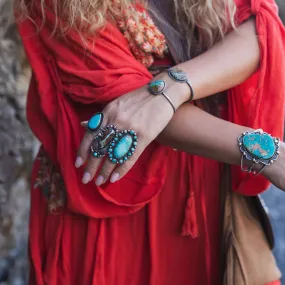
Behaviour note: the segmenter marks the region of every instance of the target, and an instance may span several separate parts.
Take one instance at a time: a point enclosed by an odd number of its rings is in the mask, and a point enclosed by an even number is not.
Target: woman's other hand
[[[115,125],[119,131],[124,130],[134,130],[138,138],[138,142],[137,147],[133,155],[124,163],[120,165],[116,165],[109,160],[106,153],[105,158],[95,158],[90,151],[90,147],[95,135],[87,131],[84,137],[79,148],[78,155],[75,165],[78,168],[87,162],[85,172],[82,181],[85,184],[92,180],[97,173],[96,185],[99,186],[106,182],[111,177],[111,182],[115,182],[122,178],[132,167],[146,147],[161,133],[173,116],[173,109],[169,102],[161,95],[151,95],[148,91],[147,86],[120,97],[108,104],[103,111],[104,119],[102,126]]]

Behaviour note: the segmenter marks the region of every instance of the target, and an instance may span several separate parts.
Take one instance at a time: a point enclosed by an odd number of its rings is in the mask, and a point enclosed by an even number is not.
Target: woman
[[[30,230],[31,284],[156,285],[179,284],[220,284],[219,250],[220,242],[220,195],[219,190],[223,169],[218,162],[240,165],[250,172],[264,172],[258,176],[246,174],[238,167],[232,167],[233,190],[244,195],[257,195],[268,187],[268,180],[284,190],[285,181],[284,145],[268,136],[273,152],[269,161],[257,142],[250,153],[245,150],[245,142],[238,146],[237,139],[245,138],[242,133],[260,128],[276,137],[282,137],[284,114],[284,30],[277,16],[276,6],[271,0],[257,1],[151,1],[147,4],[124,0],[109,1],[85,0],[54,1],[44,0],[21,0],[16,5],[17,16],[25,16],[19,23],[19,28],[33,71],[28,100],[27,115],[32,129],[43,145],[34,167]],[[255,131],[249,138],[264,140],[264,134]],[[260,151],[261,163],[255,163],[253,153]],[[174,66],[178,69],[165,70]]]

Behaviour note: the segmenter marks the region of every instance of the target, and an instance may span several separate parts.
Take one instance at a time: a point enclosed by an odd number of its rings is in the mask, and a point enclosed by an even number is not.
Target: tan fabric
[[[223,262],[223,285],[264,285],[277,280],[281,279],[281,274],[277,266],[270,247],[270,242],[271,231],[268,219],[262,222],[261,209],[266,214],[260,203],[261,208],[258,208],[255,201],[259,197],[246,197],[232,192],[230,186],[230,177],[224,185],[222,191],[225,194],[223,232],[222,244]],[[229,172],[227,169],[226,174],[229,178]]]

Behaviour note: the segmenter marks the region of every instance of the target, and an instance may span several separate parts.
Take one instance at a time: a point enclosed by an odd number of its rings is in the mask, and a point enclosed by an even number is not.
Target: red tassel
[[[182,230],[182,235],[185,236],[190,236],[193,238],[197,238],[199,235],[197,220],[196,214],[195,199],[194,194],[192,191],[187,200],[187,203],[185,209],[184,220]]]

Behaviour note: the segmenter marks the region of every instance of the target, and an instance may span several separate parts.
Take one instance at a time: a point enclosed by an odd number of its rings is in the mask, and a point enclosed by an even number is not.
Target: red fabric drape
[[[165,175],[164,158],[164,147],[153,143],[144,153],[135,166],[124,179],[114,185],[109,184],[94,191],[94,185],[81,185],[82,172],[74,170],[73,165],[79,143],[84,131],[80,126],[80,121],[86,119],[100,107],[115,98],[132,90],[140,87],[150,81],[151,76],[144,66],[137,62],[129,50],[127,41],[115,27],[108,25],[94,44],[82,47],[80,38],[76,35],[70,33],[64,38],[50,36],[55,20],[53,14],[47,9],[47,22],[38,35],[35,25],[29,21],[22,22],[19,26],[23,40],[34,74],[29,94],[28,107],[28,118],[31,127],[54,162],[58,164],[63,175],[68,192],[68,207],[74,211],[93,217],[104,217],[122,215],[138,210],[157,195],[163,184]],[[284,109],[285,72],[284,53],[284,29],[277,15],[276,5],[270,0],[258,1],[241,1],[237,1],[238,9],[237,19],[240,24],[254,14],[256,18],[257,30],[261,52],[261,63],[260,70],[246,82],[229,91],[229,119],[235,123],[256,128],[261,128],[275,136],[282,137],[283,133]],[[253,177],[243,173],[238,168],[233,167],[234,187],[237,191],[246,194],[256,194],[268,187],[268,183],[263,176]],[[33,16],[36,24],[41,25],[40,11],[35,11]],[[35,36],[40,37],[35,41]]]
[[[277,6],[273,0],[243,1],[237,1],[238,9],[237,21],[242,22],[252,16],[256,17],[256,26],[258,38],[260,46],[261,58],[259,71],[244,83],[234,88],[229,91],[229,119],[234,123],[250,127],[256,129],[260,128],[276,137],[283,138],[284,110],[285,106],[284,102],[285,98],[285,33],[283,25],[277,15]],[[246,195],[254,195],[258,194],[269,186],[269,182],[261,175],[257,177],[241,172],[240,167],[233,167],[233,187],[239,192]]]
[[[119,182],[98,188],[92,183],[85,185],[81,184],[82,171],[74,168],[76,152],[84,132],[80,123],[115,98],[142,86],[151,80],[151,74],[133,56],[124,37],[114,26],[108,24],[94,43],[82,46],[80,37],[69,32],[64,38],[58,35],[50,37],[55,19],[50,10],[46,11],[46,24],[38,31],[41,21],[40,6],[32,15],[34,22],[26,20],[19,23],[19,29],[33,72],[28,98],[27,116],[30,126],[53,162],[58,166],[65,182],[67,194],[67,212],[57,217],[45,214],[43,198],[39,192],[33,192],[32,199],[30,238],[30,252],[33,284],[79,284],[122,285],[127,283],[125,277],[131,274],[138,284],[166,285],[166,276],[170,280],[182,280],[180,284],[188,284],[187,274],[191,275],[200,284],[213,284],[217,277],[218,235],[218,164],[201,158],[179,153],[170,155],[169,149],[154,142],[147,149],[127,176]],[[283,133],[285,87],[284,38],[284,29],[276,13],[276,6],[271,0],[255,1],[239,0],[237,20],[240,24],[254,14],[256,18],[257,28],[261,51],[261,63],[259,71],[245,82],[229,91],[229,119],[235,123],[263,129],[275,136],[282,137]],[[237,166],[233,168],[235,190],[247,195],[254,195],[265,190],[269,184],[265,178],[244,175]],[[184,202],[190,190],[195,193],[197,226],[190,223],[191,217]],[[185,218],[183,231],[200,231],[199,239],[191,240],[175,235],[177,228],[181,230],[181,224],[176,225],[181,216]],[[122,258],[120,250],[131,250],[142,255],[130,271],[128,266],[134,262],[126,253]],[[189,204],[193,208],[193,196],[189,196]],[[167,261],[167,254],[177,262]],[[172,226],[170,233],[165,229]],[[166,203],[161,206],[161,198]],[[137,235],[131,233],[135,228]]]
[[[74,168],[74,162],[79,144],[84,132],[79,122],[87,119],[103,105],[119,96],[146,84],[150,81],[151,76],[147,69],[134,58],[128,47],[128,43],[119,30],[109,24],[93,45],[83,48],[79,37],[75,35],[69,35],[68,41],[63,38],[50,39],[50,34],[54,15],[47,11],[47,25],[39,32],[40,41],[28,36],[36,32],[35,27],[30,21],[20,24],[20,30],[29,59],[34,72],[29,94],[27,115],[31,127],[51,158],[59,167],[68,190],[68,209],[92,217],[101,218],[128,214],[138,210],[159,193],[165,176],[164,148],[155,143],[150,145],[127,176],[116,184],[108,184],[101,188],[95,188],[94,184],[82,185],[81,179],[83,172]],[[36,24],[40,24],[39,15],[35,13]]]

